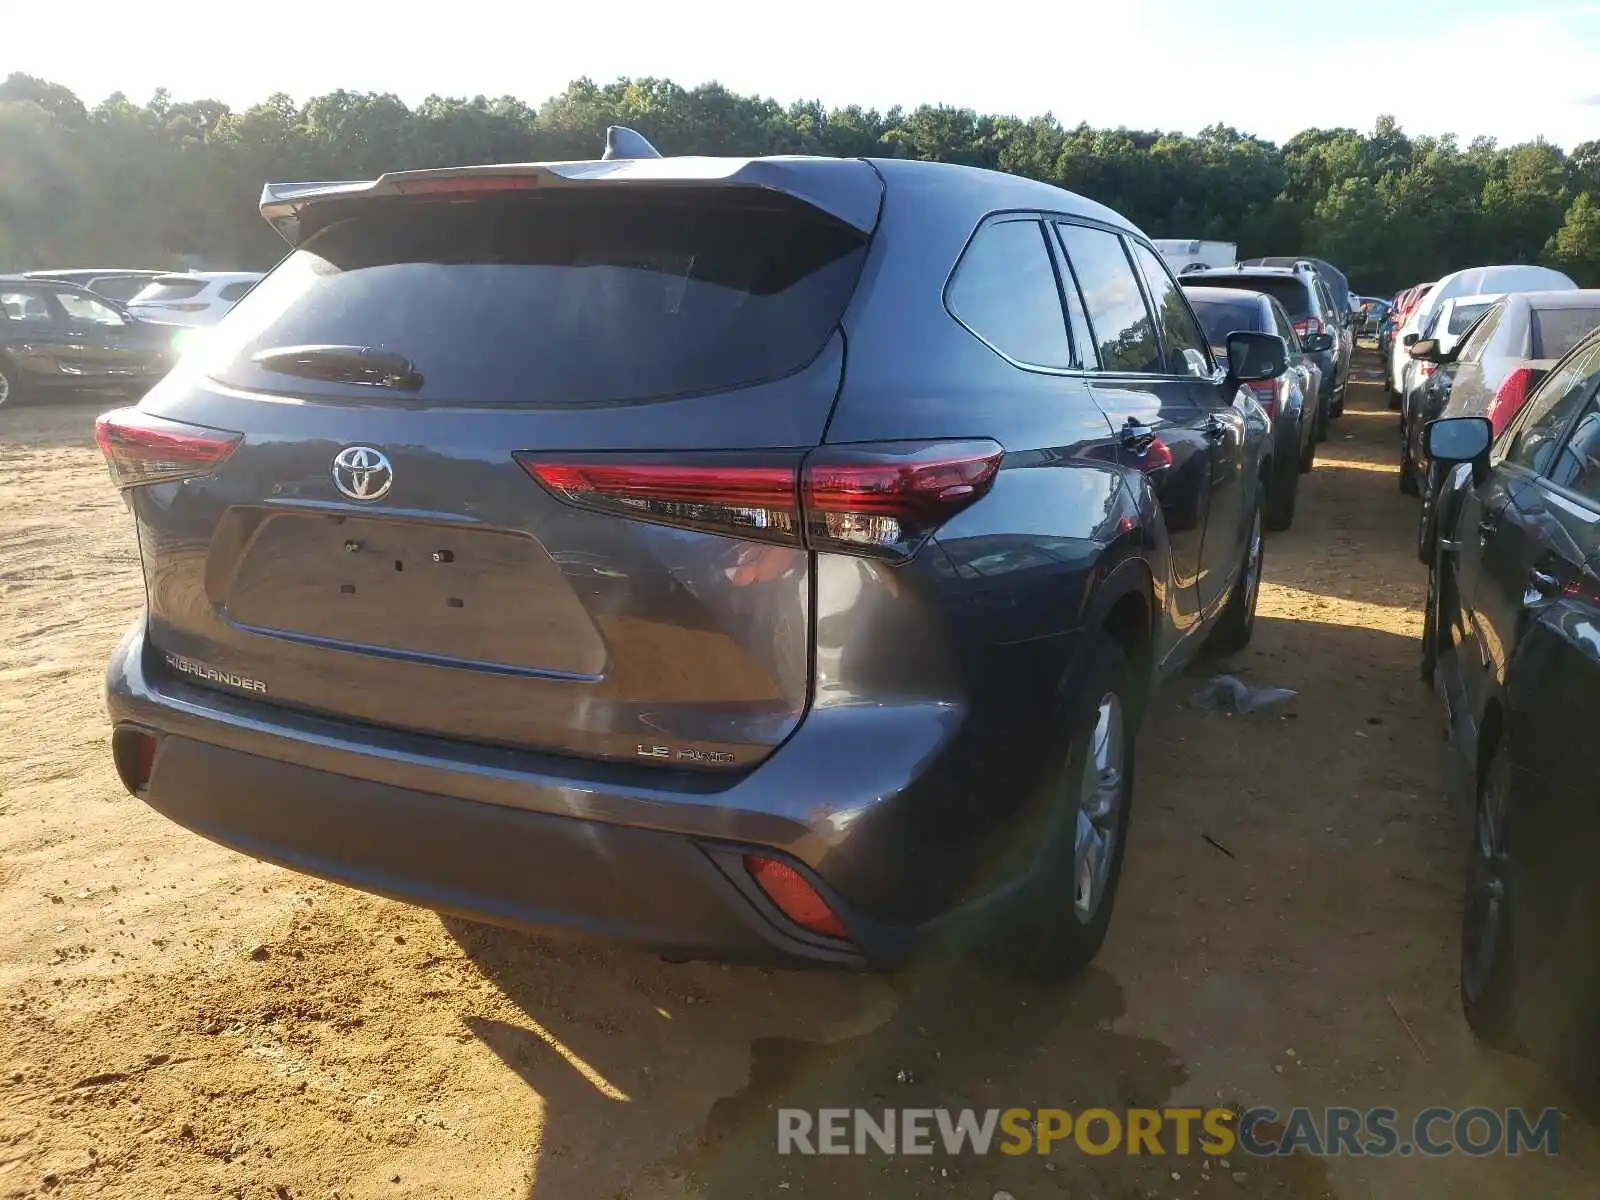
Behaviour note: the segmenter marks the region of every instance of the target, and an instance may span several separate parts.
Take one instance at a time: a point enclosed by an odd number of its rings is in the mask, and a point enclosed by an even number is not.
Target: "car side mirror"
[[[1489,419],[1482,417],[1451,417],[1432,420],[1425,427],[1425,441],[1429,457],[1434,461],[1449,464],[1466,462],[1473,464],[1475,480],[1480,478],[1487,465],[1487,456],[1493,441],[1493,427]]]
[[[1420,339],[1420,334],[1416,332],[1412,332],[1405,334],[1402,338],[1402,345],[1408,348],[1417,343]]]
[[[1288,350],[1284,339],[1274,334],[1240,330],[1229,333],[1226,339],[1226,348],[1229,367],[1228,376],[1234,384],[1262,381],[1279,377],[1288,370]]]
[[[1332,334],[1324,332],[1308,334],[1302,340],[1302,348],[1307,353],[1322,353],[1332,349],[1334,344],[1334,338]]]
[[[1439,362],[1441,358],[1438,341],[1434,339],[1423,339],[1410,344],[1407,350],[1408,356],[1415,361],[1426,362]]]

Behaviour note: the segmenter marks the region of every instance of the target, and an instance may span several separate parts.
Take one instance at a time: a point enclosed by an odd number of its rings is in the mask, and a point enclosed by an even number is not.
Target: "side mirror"
[[[1305,353],[1321,353],[1331,350],[1334,345],[1334,336],[1328,332],[1307,334],[1302,340],[1302,347]]]
[[[1409,348],[1415,344],[1420,340],[1420,334],[1416,332],[1411,332],[1405,334],[1402,338],[1402,345]]]
[[[1235,384],[1268,380],[1282,376],[1288,369],[1288,350],[1284,339],[1274,334],[1241,330],[1227,334],[1226,345],[1230,380]]]
[[[1410,343],[1407,352],[1408,356],[1413,360],[1425,362],[1440,362],[1439,345],[1436,339],[1425,339]]]
[[[1485,459],[1493,441],[1493,427],[1489,419],[1482,417],[1451,417],[1434,419],[1425,428],[1425,439],[1429,458],[1442,463],[1478,463]]]

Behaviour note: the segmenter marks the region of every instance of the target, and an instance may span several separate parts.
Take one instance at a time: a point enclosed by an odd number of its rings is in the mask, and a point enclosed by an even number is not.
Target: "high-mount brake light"
[[[1004,451],[995,442],[981,441],[889,443],[824,446],[809,452],[541,456],[526,451],[515,456],[525,470],[555,496],[578,507],[663,524],[700,529],[746,539],[893,558],[910,557],[941,524],[982,496],[992,483]]]
[[[210,474],[229,457],[243,437],[239,433],[196,426],[163,418],[129,407],[102,414],[96,421],[95,439],[105,458],[114,484],[120,489]]]
[[[402,195],[460,195],[533,190],[540,186],[539,176],[530,174],[512,175],[465,175],[396,180],[394,186]]]

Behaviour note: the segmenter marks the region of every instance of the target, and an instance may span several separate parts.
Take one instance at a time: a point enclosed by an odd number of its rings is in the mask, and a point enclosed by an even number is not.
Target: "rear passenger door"
[[[1212,469],[1214,443],[1209,410],[1201,402],[1200,379],[1169,369],[1146,294],[1121,235],[1102,228],[1059,220],[1053,224],[1069,269],[1063,281],[1074,320],[1084,320],[1093,356],[1085,355],[1091,393],[1116,430],[1120,463],[1144,475],[1160,505],[1170,546],[1172,576],[1167,595],[1168,616],[1180,636],[1197,628],[1201,609],[1202,548],[1213,488]],[[1163,658],[1173,648],[1161,646]]]

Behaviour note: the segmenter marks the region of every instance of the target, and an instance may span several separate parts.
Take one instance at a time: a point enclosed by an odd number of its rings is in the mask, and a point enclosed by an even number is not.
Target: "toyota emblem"
[[[332,479],[339,492],[352,500],[369,502],[379,500],[389,492],[393,482],[393,471],[390,461],[382,452],[372,447],[358,445],[348,447],[340,451],[333,460]]]

